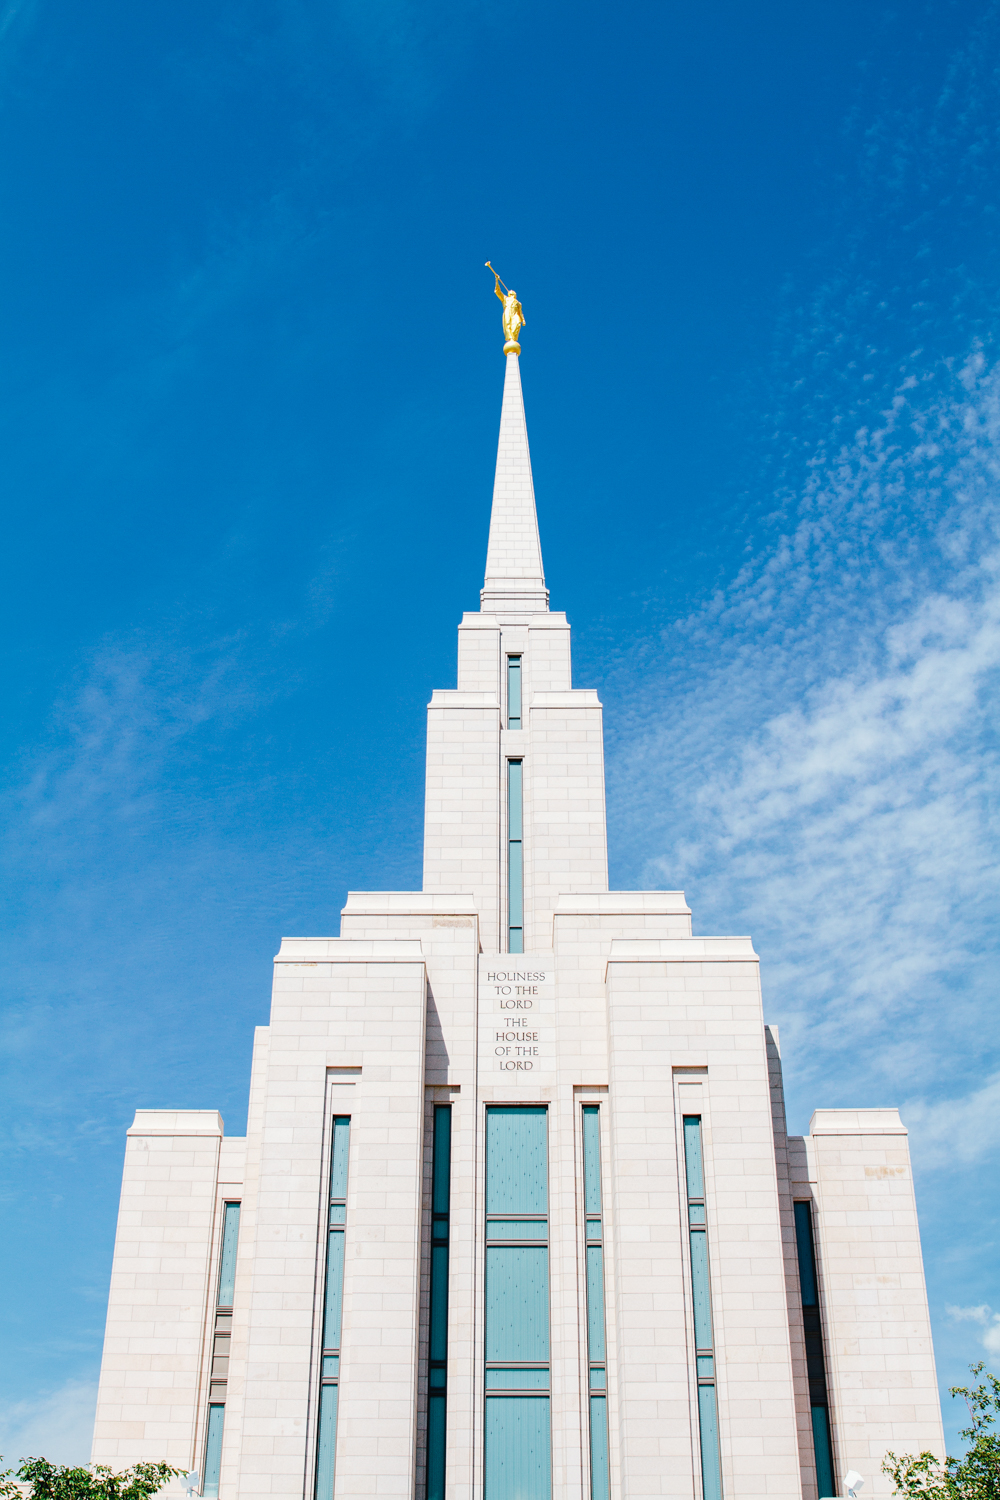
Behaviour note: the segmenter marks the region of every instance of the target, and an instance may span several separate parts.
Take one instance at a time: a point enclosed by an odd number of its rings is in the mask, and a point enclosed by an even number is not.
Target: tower
[[[338,937],[284,939],[276,959],[270,1024],[256,1031],[246,1138],[228,1138],[215,1111],[139,1111],[128,1135],[93,1457],[116,1467],[160,1457],[202,1474],[202,1494],[227,1500],[550,1500],[755,1500],[834,1495],[848,1465],[861,1470],[874,1496],[890,1493],[879,1467],[885,1450],[944,1449],[905,1127],[895,1110],[816,1110],[807,1138],[786,1135],[777,1030],[764,1024],[757,958],[749,937],[695,937],[683,893],[608,891],[601,704],[595,691],[572,687],[569,622],[548,607],[516,343],[508,336],[493,508],[481,605],[459,625],[457,687],[434,692],[428,711],[424,874],[420,892],[350,892]]]

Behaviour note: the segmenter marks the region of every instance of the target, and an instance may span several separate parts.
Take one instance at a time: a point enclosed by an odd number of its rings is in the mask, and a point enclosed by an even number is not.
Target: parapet
[[[133,1123],[127,1132],[127,1136],[216,1136],[221,1138],[224,1133],[224,1124],[220,1112],[212,1110],[161,1110],[141,1109],[136,1111]]]
[[[816,1109],[810,1121],[809,1135],[860,1135],[889,1134],[904,1135],[908,1133],[900,1118],[898,1108],[866,1109]]]

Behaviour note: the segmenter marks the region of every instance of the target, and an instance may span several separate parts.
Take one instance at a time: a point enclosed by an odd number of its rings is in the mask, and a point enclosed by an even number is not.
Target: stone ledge
[[[343,962],[347,963],[388,962],[424,963],[424,956],[420,941],[416,939],[314,938],[286,938],[282,939],[281,949],[274,959],[275,963],[290,963]]]
[[[506,607],[499,610],[464,611],[459,629],[482,629],[495,631],[503,625],[523,625],[533,630],[541,628],[569,630],[568,620],[565,611],[537,610],[520,610]]]
[[[348,916],[375,915],[478,916],[479,912],[473,896],[467,892],[454,893],[431,891],[349,891],[347,900],[341,914]]]
[[[898,1108],[879,1108],[875,1109],[816,1109],[810,1120],[809,1136],[886,1134],[907,1135],[908,1131],[900,1118]]]
[[[500,704],[495,692],[460,689],[435,689],[427,708],[470,708],[500,711]]]
[[[529,711],[540,709],[593,709],[602,707],[596,690],[583,688],[552,691],[539,691],[530,695]]]
[[[578,893],[561,893],[557,898],[554,917],[569,915],[691,915],[691,910],[686,903],[684,892],[598,891]]]
[[[183,1136],[222,1137],[224,1133],[224,1125],[220,1112],[213,1110],[169,1110],[137,1109],[133,1123],[125,1134],[129,1136]]]
[[[639,939],[613,938],[608,964],[624,962],[748,962],[759,963],[759,957],[753,949],[750,936],[694,938],[690,937]]]

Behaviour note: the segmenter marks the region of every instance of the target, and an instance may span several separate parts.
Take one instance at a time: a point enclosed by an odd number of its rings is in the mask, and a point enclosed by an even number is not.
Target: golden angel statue
[[[503,303],[503,327],[506,341],[504,349],[505,353],[520,353],[519,334],[525,323],[522,307],[514,290],[506,288],[495,271],[495,294]],[[488,268],[492,270],[492,266],[487,262]]]

